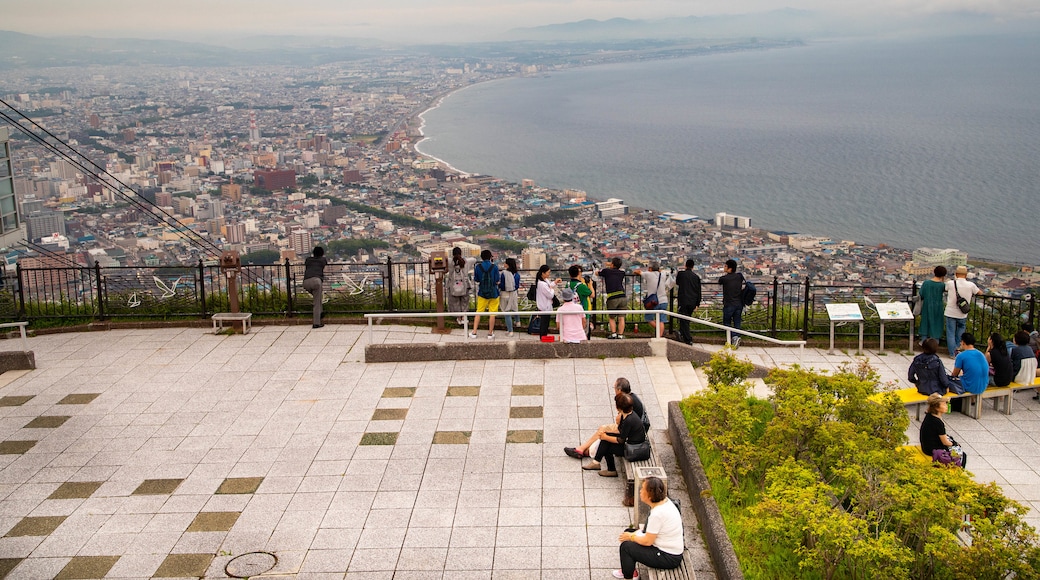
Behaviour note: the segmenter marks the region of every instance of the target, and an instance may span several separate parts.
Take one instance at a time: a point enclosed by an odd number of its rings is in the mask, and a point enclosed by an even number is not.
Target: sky
[[[1026,19],[1040,21],[1040,3],[1036,0],[815,0],[215,0],[179,0],[175,2],[155,0],[0,0],[0,29],[43,36],[79,35],[101,37],[174,38],[203,41],[216,35],[281,34],[368,38],[396,41],[458,41],[489,40],[510,29],[590,19],[604,20],[617,17],[636,19],[754,13],[789,8],[824,12],[847,18],[873,19],[931,15],[938,12],[957,11],[988,14],[1010,22]]]

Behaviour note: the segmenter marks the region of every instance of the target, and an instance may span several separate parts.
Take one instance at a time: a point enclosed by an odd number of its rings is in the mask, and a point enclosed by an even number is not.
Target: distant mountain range
[[[775,39],[793,38],[812,39],[864,36],[951,35],[1037,32],[1040,28],[1040,18],[1029,21],[1007,22],[988,14],[968,12],[954,12],[918,17],[850,18],[836,14],[793,9],[781,9],[767,12],[735,15],[696,16],[650,20],[636,20],[617,18],[603,21],[589,20],[510,30],[502,36],[502,40],[553,41],[600,41],[642,39],[725,39],[759,37]]]
[[[1037,32],[1040,19],[1005,24],[989,15],[973,13],[954,13],[910,19],[849,19],[805,10],[785,9],[762,13],[644,20],[617,18],[603,21],[591,20],[512,29],[491,42],[413,45],[409,46],[368,39],[316,36],[280,36],[222,37],[210,43],[125,38],[67,37],[42,37],[0,30],[0,69],[98,65],[221,66],[278,65],[308,66],[383,56],[395,51],[463,59],[485,56],[521,58],[540,51],[537,42],[558,51],[563,43],[578,52],[601,49],[628,50],[632,41],[649,41],[659,46],[688,40],[739,39],[814,39],[859,36],[990,34],[1000,32]]]

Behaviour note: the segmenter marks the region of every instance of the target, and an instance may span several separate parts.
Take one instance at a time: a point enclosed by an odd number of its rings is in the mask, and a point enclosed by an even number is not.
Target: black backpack
[[[536,301],[537,297],[537,281],[530,286],[526,296],[528,300],[532,301]]]

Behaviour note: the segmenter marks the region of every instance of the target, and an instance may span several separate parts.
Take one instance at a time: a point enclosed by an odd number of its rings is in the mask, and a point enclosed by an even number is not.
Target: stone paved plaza
[[[30,338],[38,369],[0,375],[0,574],[13,578],[69,578],[226,577],[225,566],[235,575],[267,573],[263,577],[413,579],[468,578],[608,578],[617,564],[617,534],[629,523],[631,511],[621,506],[622,482],[583,470],[561,451],[612,417],[612,381],[627,376],[650,410],[655,445],[670,469],[673,495],[682,499],[688,541],[700,579],[713,577],[664,433],[666,403],[702,388],[702,378],[691,365],[654,358],[363,363],[366,329],[348,324],[313,330],[306,326],[263,326],[244,336],[214,335],[199,327],[56,334]],[[970,466],[979,478],[997,481],[1010,496],[1040,509],[1040,477],[1022,458],[1040,441],[1040,405],[1021,392],[1010,418],[985,408],[981,421],[952,415],[947,422],[972,454]],[[764,365],[796,363],[831,371],[853,357],[814,350],[756,348],[747,340],[737,354]],[[462,335],[431,335],[428,328],[385,326],[373,333],[374,342],[459,341]],[[892,352],[884,356],[867,355],[886,379],[901,380],[909,358]],[[234,558],[252,552],[274,553],[278,562],[256,554],[251,562]]]

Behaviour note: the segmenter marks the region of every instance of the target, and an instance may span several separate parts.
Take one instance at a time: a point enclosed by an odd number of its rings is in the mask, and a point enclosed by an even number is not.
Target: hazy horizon
[[[121,0],[39,0],[33,3],[5,1],[3,30],[42,36],[80,36],[161,39],[218,42],[220,38],[260,35],[313,35],[404,42],[465,42],[494,40],[509,30],[581,21],[623,18],[636,20],[754,14],[786,9],[812,11],[830,24],[873,27],[882,32],[894,21],[914,21],[934,16],[971,16],[985,19],[998,29],[1040,26],[1040,7],[1026,0],[955,0],[939,3],[923,0],[884,0],[866,5],[837,6],[828,0],[741,0],[734,2],[707,0],[692,4],[686,0],[508,0],[492,3],[481,0],[392,0],[382,3],[335,0],[304,0],[288,5],[267,0],[225,0],[221,2],[186,0],[176,4],[127,3]],[[767,24],[758,34],[771,33]]]

